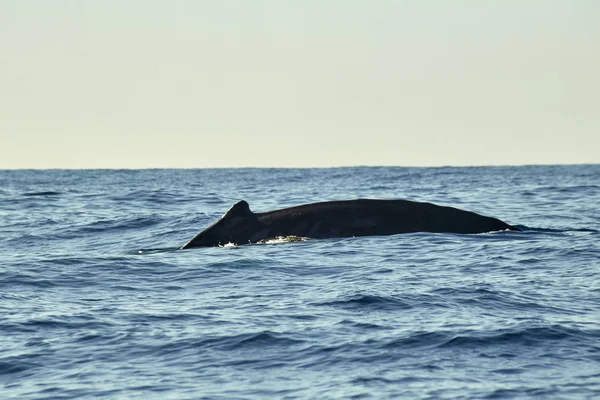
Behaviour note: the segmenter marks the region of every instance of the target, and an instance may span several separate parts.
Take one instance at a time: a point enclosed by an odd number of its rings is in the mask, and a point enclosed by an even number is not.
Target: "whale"
[[[432,203],[404,200],[357,199],[353,200],[319,202],[264,212],[251,212],[248,202],[242,200],[233,205],[218,221],[198,234],[180,249],[186,249],[200,247],[218,247],[230,244],[239,245],[262,242],[272,239],[284,237],[293,237],[315,239],[322,239],[367,236],[390,235],[419,232],[442,233],[475,234],[499,231],[511,231],[519,229],[495,218],[486,216],[452,207],[437,205]]]

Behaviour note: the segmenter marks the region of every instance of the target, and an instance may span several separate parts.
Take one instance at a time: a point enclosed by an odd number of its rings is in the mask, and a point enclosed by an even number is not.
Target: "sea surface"
[[[600,399],[600,165],[436,168],[370,167],[314,169],[87,170],[0,170],[0,399],[401,399],[496,399],[513,398]],[[472,235],[423,233],[259,244],[184,250],[178,248],[243,198],[255,212],[325,200],[357,198],[406,199],[448,205],[499,218],[523,230]]]

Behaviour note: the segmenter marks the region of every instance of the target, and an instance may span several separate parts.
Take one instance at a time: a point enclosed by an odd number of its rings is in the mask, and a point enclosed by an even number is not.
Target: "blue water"
[[[256,399],[511,398],[600,398],[600,165],[456,168],[227,169],[181,170],[0,171],[0,399],[138,398],[153,399]],[[255,212],[318,201],[363,198],[401,198],[450,205],[499,218],[524,230],[475,235],[417,233],[402,235],[176,250],[240,199],[246,199]]]

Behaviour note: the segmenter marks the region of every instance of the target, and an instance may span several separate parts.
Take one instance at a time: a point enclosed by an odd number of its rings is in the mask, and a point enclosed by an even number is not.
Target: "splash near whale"
[[[343,201],[331,201],[308,204],[266,212],[252,212],[247,202],[243,200],[232,206],[217,222],[200,233],[182,247],[184,249],[199,247],[214,247],[229,244],[240,245],[260,242],[280,237],[297,237],[318,239],[363,236],[386,235],[419,232],[472,234],[518,229],[498,219],[451,207],[435,205],[431,203],[397,200],[358,199]]]

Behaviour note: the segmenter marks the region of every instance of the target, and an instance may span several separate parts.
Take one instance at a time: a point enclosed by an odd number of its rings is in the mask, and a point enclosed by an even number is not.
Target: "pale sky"
[[[12,168],[317,167],[364,165],[392,165],[405,166],[600,163],[600,0],[415,0],[411,1],[357,0],[138,0],[0,0],[0,169]]]

